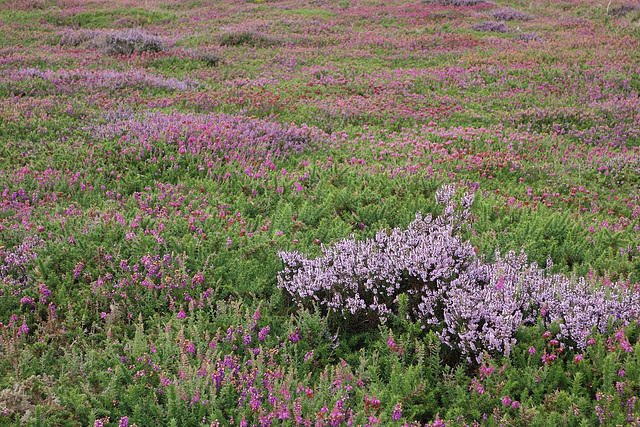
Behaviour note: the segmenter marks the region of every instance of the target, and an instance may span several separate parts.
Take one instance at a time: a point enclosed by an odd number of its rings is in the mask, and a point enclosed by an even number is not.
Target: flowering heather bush
[[[636,4],[633,4],[627,3],[617,7],[613,8],[609,10],[609,15],[614,16],[624,16],[630,13],[635,11],[640,10],[640,5]]]
[[[544,38],[534,31],[530,32],[519,32],[515,37],[516,40],[527,42],[534,41],[542,41],[545,39]]]
[[[297,302],[303,304],[317,303],[325,310],[347,319],[351,328],[362,322],[386,322],[389,317],[398,314],[398,302],[401,294],[406,294],[411,317],[427,325],[442,325],[441,338],[444,343],[467,354],[480,356],[482,351],[498,351],[508,355],[516,342],[514,335],[523,327],[534,324],[539,317],[547,325],[557,324],[561,328],[557,339],[583,350],[591,333],[606,333],[612,324],[626,325],[637,320],[640,310],[640,288],[614,285],[607,289],[597,289],[583,278],[576,280],[560,275],[548,276],[534,264],[528,264],[524,255],[516,256],[513,252],[503,259],[498,253],[493,264],[476,257],[473,247],[462,239],[460,231],[467,224],[474,195],[466,193],[460,201],[460,209],[456,209],[454,186],[445,186],[436,193],[437,202],[446,206],[442,215],[435,218],[417,216],[405,231],[398,229],[376,233],[375,238],[362,241],[347,238],[323,250],[323,256],[311,260],[296,252],[279,252],[286,268],[279,275],[279,285]]]
[[[468,6],[473,6],[486,4],[490,4],[492,3],[485,0],[422,0],[423,3],[436,5],[453,6],[463,7]]]
[[[4,247],[0,248],[0,298],[9,295],[23,292],[32,282],[32,277],[30,277],[28,266],[38,257],[38,250],[44,248],[44,242],[36,236],[25,237],[25,240],[10,250],[5,249]]]
[[[67,27],[62,30],[54,39],[55,42],[61,45],[75,46],[79,46],[83,43],[93,40],[98,37],[104,34],[104,32],[100,30],[76,30],[72,28]]]
[[[41,70],[34,68],[22,68],[15,70],[0,71],[0,84],[4,85],[14,91],[18,91],[22,88],[27,89],[33,87],[42,82],[47,82],[48,86],[40,86],[38,90],[43,94],[48,92],[57,93],[65,93],[81,91],[94,92],[101,89],[116,90],[143,87],[161,88],[170,90],[185,91],[196,88],[200,85],[196,80],[189,78],[180,79],[173,77],[166,77],[141,70],[132,69],[127,71],[119,71],[110,69],[88,70]]]
[[[516,9],[507,7],[505,8],[501,8],[491,12],[491,16],[501,21],[511,21],[516,20],[523,21],[527,21],[531,19],[529,15]]]
[[[502,33],[506,33],[509,31],[507,26],[505,22],[489,21],[485,21],[483,22],[475,24],[470,27],[476,31],[487,32]]]
[[[166,49],[166,45],[162,38],[158,37],[140,29],[133,28],[131,29],[120,30],[102,33],[96,42],[97,46],[101,48],[106,54],[125,55],[130,55],[135,52],[138,53],[146,52],[155,53],[160,52]]]
[[[454,279],[458,271],[463,271],[473,254],[473,248],[463,242],[457,231],[468,215],[473,196],[467,193],[462,200],[463,211],[454,211],[454,187],[446,187],[437,194],[438,201],[446,205],[445,215],[432,219],[431,215],[423,219],[419,214],[405,232],[395,228],[389,233],[382,231],[376,234],[375,238],[358,242],[353,239],[342,240],[327,248],[323,246],[323,256],[311,261],[297,252],[279,252],[285,267],[279,278],[279,286],[283,288],[298,302],[317,301],[324,309],[358,321],[385,322],[389,316],[397,311],[398,295],[405,293],[409,295],[414,316],[425,318],[426,323],[438,322],[436,313],[441,308],[435,306],[440,298],[444,282]]]

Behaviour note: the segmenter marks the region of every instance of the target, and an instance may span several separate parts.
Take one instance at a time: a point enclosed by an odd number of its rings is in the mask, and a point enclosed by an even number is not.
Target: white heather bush
[[[372,239],[357,241],[353,238],[343,240],[330,247],[323,247],[323,255],[312,260],[296,252],[279,252],[286,268],[279,274],[279,284],[295,302],[305,305],[317,304],[331,315],[341,316],[349,327],[381,323],[398,313],[399,295],[407,296],[410,317],[436,329],[443,342],[469,356],[481,357],[483,350],[494,351],[508,355],[516,342],[515,333],[540,319],[546,325],[558,324],[560,332],[557,338],[566,345],[584,348],[589,337],[596,332],[605,333],[610,326],[624,325],[637,320],[640,309],[640,291],[616,285],[606,289],[599,288],[582,278],[574,279],[561,275],[550,275],[527,260],[526,255],[511,253],[504,257],[497,253],[494,264],[478,258],[469,242],[462,239],[461,231],[467,224],[474,195],[466,192],[456,204],[454,186],[445,186],[437,192],[436,200],[444,206],[443,214],[435,218],[418,215],[406,230],[381,231]]]
[[[507,26],[505,22],[489,21],[485,21],[483,22],[474,24],[471,28],[474,30],[484,32],[506,33],[509,31]]]
[[[162,38],[158,37],[140,29],[128,29],[109,32],[105,32],[99,43],[101,48],[108,54],[125,55],[130,55],[135,52],[139,53],[144,52],[149,52],[153,53],[165,50],[166,46]]]
[[[508,7],[504,7],[506,8],[501,8],[491,12],[491,16],[500,21],[515,21],[513,20],[527,21],[531,19],[529,15],[516,9]]]
[[[463,7],[481,5],[488,4],[492,3],[484,0],[423,0],[423,3],[435,5],[454,6]]]

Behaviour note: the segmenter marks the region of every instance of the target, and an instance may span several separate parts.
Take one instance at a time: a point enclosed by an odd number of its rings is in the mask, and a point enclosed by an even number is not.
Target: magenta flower
[[[399,404],[396,404],[393,411],[392,418],[395,422],[396,421],[400,420],[402,413],[401,403],[397,403]]]
[[[263,341],[267,336],[270,330],[270,326],[266,326],[259,331],[258,336],[259,341]]]

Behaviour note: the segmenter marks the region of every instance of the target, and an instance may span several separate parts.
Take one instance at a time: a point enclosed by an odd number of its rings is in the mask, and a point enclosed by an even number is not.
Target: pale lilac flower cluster
[[[609,11],[609,15],[614,16],[621,17],[619,16],[624,16],[632,12],[640,10],[640,5],[638,4],[634,4],[626,3],[618,7],[613,8]]]
[[[0,83],[17,89],[19,83],[31,83],[35,80],[40,79],[55,86],[54,93],[61,93],[82,91],[95,92],[103,89],[116,90],[134,87],[153,87],[181,91],[185,91],[197,88],[200,84],[195,80],[188,78],[179,79],[150,73],[143,70],[134,70],[121,71],[110,69],[80,69],[70,70],[66,69],[56,70],[42,70],[35,68],[23,68],[14,70],[8,70],[0,73]]]
[[[84,43],[92,40],[98,36],[104,33],[102,30],[98,30],[86,29],[78,30],[68,27],[67,27],[60,31],[55,39],[57,43],[63,46],[78,46]]]
[[[140,29],[133,28],[129,29],[107,32],[103,35],[104,39],[100,41],[98,45],[108,54],[125,55],[130,55],[135,52],[137,53],[146,52],[161,52],[167,48],[162,38],[158,37]]]
[[[315,301],[330,311],[348,315],[363,314],[367,317],[384,321],[393,311],[399,294],[407,294],[412,302],[414,313],[429,323],[439,323],[439,302],[447,285],[460,271],[464,271],[474,254],[473,248],[463,241],[459,233],[461,227],[466,221],[473,198],[472,194],[465,194],[461,201],[462,209],[456,211],[454,199],[455,187],[447,186],[437,192],[437,201],[445,205],[444,214],[433,219],[430,214],[424,219],[419,213],[406,231],[395,228],[389,232],[381,231],[372,239],[357,241],[353,238],[340,241],[329,247],[323,247],[323,256],[312,261],[297,252],[279,252],[286,268],[280,273],[279,284],[298,302]]]
[[[279,285],[297,302],[302,304],[315,303],[326,310],[354,321],[385,322],[389,316],[397,314],[399,294],[407,295],[411,316],[426,325],[438,325],[441,340],[451,347],[460,349],[463,354],[479,356],[486,350],[509,354],[516,342],[515,335],[521,328],[534,324],[539,318],[545,325],[557,324],[560,332],[556,338],[584,350],[592,333],[606,333],[611,326],[626,325],[637,321],[640,314],[640,293],[638,287],[616,285],[605,289],[585,279],[549,274],[534,263],[529,265],[525,254],[510,253],[504,257],[497,253],[495,263],[488,263],[481,257],[477,257],[469,241],[463,241],[460,232],[469,217],[473,194],[465,193],[458,208],[454,200],[455,188],[447,185],[437,192],[436,200],[445,206],[443,215],[435,218],[417,216],[405,231],[398,229],[380,232],[372,239],[356,242],[354,238],[342,240],[331,247],[323,247],[323,256],[312,260],[296,252],[279,252],[286,268],[279,274]]]
[[[508,7],[504,7],[491,12],[491,16],[500,21],[511,21],[516,20],[523,21],[527,21],[531,19],[529,15],[516,9]]]
[[[482,0],[423,0],[423,3],[436,5],[455,6],[461,7],[481,5],[487,4],[491,4],[493,3],[488,1]]]
[[[516,40],[521,41],[527,42],[534,41],[543,41],[544,37],[540,36],[537,32],[533,31],[529,31],[531,32],[522,32],[517,34],[515,38]]]
[[[28,265],[34,261],[37,257],[37,251],[44,247],[44,242],[36,236],[27,236],[22,243],[16,246],[11,250],[7,250],[0,246],[0,282],[4,285],[0,292],[0,297],[3,297],[3,289],[12,288],[13,293],[20,293],[24,287],[31,283],[31,279],[28,273],[29,271]]]
[[[486,21],[474,24],[471,28],[474,30],[482,32],[507,33],[509,31],[507,26],[505,22],[501,21],[502,22],[492,21]]]

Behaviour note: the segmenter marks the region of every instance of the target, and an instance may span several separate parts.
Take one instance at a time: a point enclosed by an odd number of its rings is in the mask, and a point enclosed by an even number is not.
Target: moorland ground
[[[639,425],[640,353],[638,319],[640,311],[640,4],[591,0],[389,0],[114,0],[0,0],[0,425],[316,425]]]

